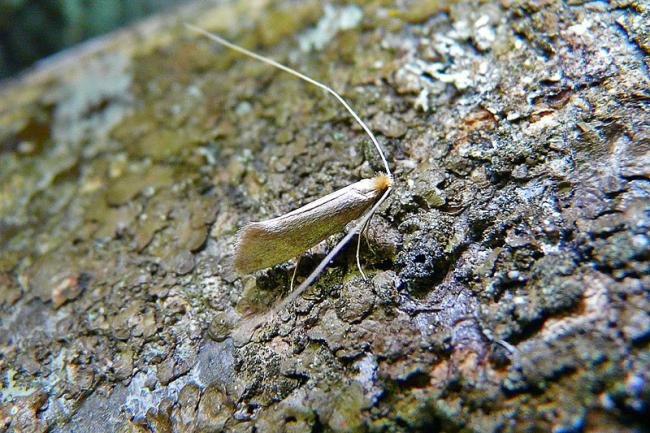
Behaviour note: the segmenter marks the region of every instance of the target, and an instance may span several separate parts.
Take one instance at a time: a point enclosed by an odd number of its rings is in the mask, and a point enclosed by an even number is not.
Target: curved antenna
[[[392,185],[393,177],[384,154],[376,138],[370,129],[342,97],[338,93],[328,86],[317,81],[295,70],[281,64],[271,59],[248,50],[232,43],[224,39],[217,35],[185,22],[186,27],[196,32],[201,34],[218,43],[240,53],[268,64],[297,77],[326,91],[335,97],[347,110],[368,135],[377,150],[384,165],[386,173],[389,177]]]

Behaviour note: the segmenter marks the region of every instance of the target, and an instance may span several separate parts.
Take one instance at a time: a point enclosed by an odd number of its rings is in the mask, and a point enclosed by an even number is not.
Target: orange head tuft
[[[379,174],[373,178],[375,188],[378,190],[383,192],[393,185],[393,181],[392,179],[389,175],[382,173],[380,174]]]

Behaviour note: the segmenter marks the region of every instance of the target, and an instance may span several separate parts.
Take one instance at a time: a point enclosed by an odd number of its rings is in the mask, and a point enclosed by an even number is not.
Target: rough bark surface
[[[0,89],[0,363],[2,377],[1,428],[24,432],[373,431],[639,431],[648,428],[650,344],[650,150],[648,2],[515,1],[487,2],[372,1],[324,6],[319,1],[259,1],[188,7],[174,16],[160,17],[66,53]],[[307,293],[261,327],[249,341],[236,332],[287,294],[292,263],[250,276],[236,275],[231,264],[237,229],[249,221],[275,216],[382,169],[367,139],[340,106],[317,89],[255,61],[245,59],[183,29],[179,22],[192,22],[288,64],[338,89],[378,134],[396,172],[396,190],[372,223],[361,255],[370,280],[362,281],[354,264],[354,246],[345,250]],[[299,280],[324,256],[325,245],[301,260]]]

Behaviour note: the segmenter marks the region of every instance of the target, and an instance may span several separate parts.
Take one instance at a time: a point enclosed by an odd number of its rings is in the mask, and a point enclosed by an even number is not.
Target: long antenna
[[[205,36],[218,43],[240,53],[275,67],[322,89],[334,96],[346,109],[369,136],[382,161],[389,179],[388,187],[380,198],[370,210],[366,212],[356,226],[345,235],[303,282],[275,307],[264,315],[250,321],[246,325],[241,327],[240,331],[247,333],[247,341],[251,338],[255,329],[303,293],[318,277],[330,262],[350,240],[355,235],[360,233],[376,211],[387,198],[392,190],[393,176],[383,152],[376,138],[370,129],[343,98],[338,93],[328,86],[313,79],[295,70],[268,58],[234,44],[223,38],[198,27],[185,23],[187,28]],[[357,252],[357,265],[358,261],[358,250]]]
[[[332,95],[342,104],[368,135],[377,150],[384,165],[386,172],[390,179],[392,185],[393,177],[384,154],[376,138],[370,129],[342,97],[338,93],[328,86],[313,79],[293,69],[279,63],[271,59],[248,50],[205,30],[187,23],[184,23],[186,27],[196,32],[201,34],[218,43],[240,53],[268,64],[295,76],[328,92]]]

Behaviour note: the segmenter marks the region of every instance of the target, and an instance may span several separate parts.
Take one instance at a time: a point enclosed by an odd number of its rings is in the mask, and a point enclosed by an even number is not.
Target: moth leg
[[[377,253],[376,252],[369,240],[368,233],[369,225],[369,221],[364,228],[364,230],[362,233],[364,234],[364,238],[366,242],[366,244],[368,248],[373,255]]]
[[[360,230],[359,231],[357,242],[356,256],[356,260],[357,266],[363,279],[366,280],[367,278],[361,266],[360,259],[360,247],[361,239],[368,226],[369,220],[368,218],[363,224]]]
[[[299,265],[302,255],[301,255],[299,256],[298,256],[291,279],[290,284],[290,292],[292,292],[295,279]]]

